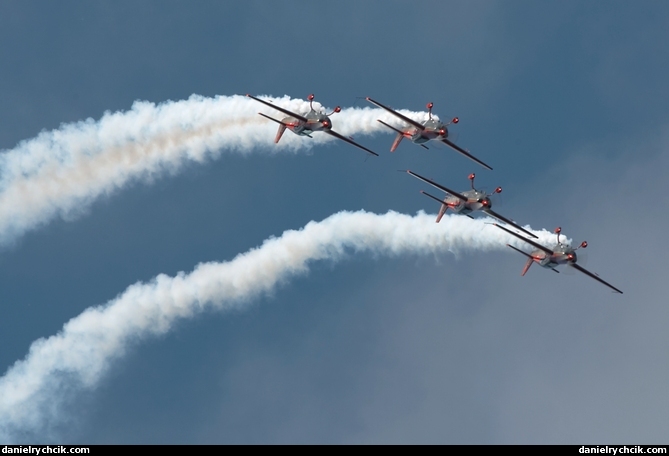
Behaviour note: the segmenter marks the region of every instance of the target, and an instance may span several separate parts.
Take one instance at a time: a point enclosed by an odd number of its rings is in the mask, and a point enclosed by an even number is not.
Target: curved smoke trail
[[[320,222],[310,222],[303,229],[286,231],[281,237],[268,239],[260,246],[223,263],[203,263],[187,274],[182,272],[173,277],[159,275],[150,282],[131,285],[121,294],[104,305],[90,308],[68,322],[57,335],[34,341],[25,359],[15,362],[0,380],[0,440],[7,442],[34,433],[44,439],[45,431],[62,420],[65,398],[80,389],[93,389],[114,360],[122,356],[134,340],[166,333],[176,321],[194,316],[208,310],[222,311],[243,306],[250,300],[267,293],[292,277],[307,274],[310,263],[317,260],[339,261],[352,253],[370,253],[378,255],[429,254],[451,251],[506,249],[505,243],[519,245],[518,239],[485,224],[483,220],[456,216],[446,216],[439,225],[434,222],[434,216],[422,213],[412,216],[391,212],[381,215],[361,211],[337,213]],[[543,242],[553,241],[554,234],[544,231],[534,231]]]
[[[128,112],[106,113],[99,121],[87,120],[62,126],[56,130],[41,133],[35,138],[21,142],[13,149],[0,153],[0,245],[7,244],[27,231],[58,217],[70,217],[83,211],[99,196],[112,193],[134,181],[148,181],[168,173],[176,173],[188,162],[202,163],[218,157],[224,151],[239,153],[309,150],[312,145],[335,141],[331,136],[315,133],[313,139],[287,134],[277,146],[273,144],[276,124],[258,115],[259,110],[280,119],[281,114],[244,96],[223,96],[208,98],[194,95],[187,100],[157,104],[137,101]],[[375,120],[379,118],[396,125],[398,120],[381,109],[346,108],[332,118],[335,130],[344,135],[369,134],[384,131],[384,127]],[[273,102],[301,114],[308,110],[308,102],[284,97]],[[427,114],[402,111],[406,114],[422,121]],[[352,148],[351,153],[365,153]]]

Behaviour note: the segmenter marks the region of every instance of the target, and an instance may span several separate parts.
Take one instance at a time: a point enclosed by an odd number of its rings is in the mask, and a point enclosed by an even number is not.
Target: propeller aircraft
[[[623,292],[602,279],[596,274],[589,271],[577,264],[577,256],[575,251],[581,248],[586,248],[588,244],[585,240],[577,248],[573,248],[569,245],[563,244],[560,241],[561,228],[557,227],[554,231],[557,236],[557,244],[551,249],[544,246],[535,241],[526,238],[497,224],[493,224],[499,228],[531,245],[536,248],[529,254],[508,244],[509,247],[527,257],[528,259],[520,275],[524,276],[532,264],[536,263],[543,267],[550,269],[559,274],[559,272],[556,268],[559,264],[564,264],[577,270],[605,285],[621,295]]]
[[[511,220],[506,218],[495,212],[491,209],[492,203],[490,196],[494,194],[498,194],[502,192],[502,188],[498,187],[489,195],[484,191],[475,189],[474,185],[475,173],[468,175],[471,182],[471,190],[460,193],[445,187],[431,180],[409,170],[406,172],[419,179],[448,194],[443,200],[426,192],[422,191],[420,192],[442,204],[436,220],[438,224],[449,207],[453,212],[473,218],[469,214],[475,211],[481,211],[501,221],[534,238],[538,238],[534,234],[521,227]]]
[[[367,101],[387,111],[410,125],[401,130],[379,119],[377,121],[398,133],[389,151],[394,152],[403,138],[409,139],[414,143],[426,149],[425,143],[431,140],[439,141],[447,145],[461,154],[474,161],[487,169],[492,170],[491,167],[448,139],[448,126],[460,122],[457,117],[453,118],[450,122],[445,124],[438,120],[432,117],[432,112],[433,102],[427,104],[429,119],[421,123],[409,118],[390,108],[366,96]]]
[[[281,112],[289,116],[279,120],[262,113],[260,115],[279,124],[278,130],[274,142],[278,143],[286,129],[288,129],[298,135],[312,137],[310,133],[320,131],[337,138],[363,150],[372,155],[378,156],[378,154],[348,138],[332,130],[332,122],[329,116],[341,111],[340,107],[336,106],[331,114],[326,114],[316,111],[313,107],[314,94],[310,94],[307,99],[310,103],[310,111],[304,115],[300,115],[261,99],[255,97],[247,93],[246,96]]]

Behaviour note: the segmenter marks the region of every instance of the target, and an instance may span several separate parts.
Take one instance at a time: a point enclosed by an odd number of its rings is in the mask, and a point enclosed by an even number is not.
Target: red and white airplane
[[[398,133],[389,151],[394,152],[403,138],[409,139],[414,143],[426,149],[425,143],[429,141],[434,140],[444,143],[456,151],[491,171],[491,167],[448,139],[448,126],[460,122],[457,117],[453,118],[449,123],[445,124],[433,118],[431,113],[433,105],[432,101],[427,104],[429,119],[421,123],[409,118],[390,108],[366,96],[367,101],[387,111],[410,125],[400,130],[380,120],[377,121]]]
[[[310,111],[303,115],[297,114],[266,101],[247,94],[246,96],[281,112],[289,116],[279,120],[271,117],[262,113],[260,115],[279,124],[279,127],[274,142],[278,143],[286,129],[288,129],[298,135],[311,137],[311,133],[320,131],[335,137],[367,152],[378,157],[378,154],[348,138],[332,130],[332,122],[329,116],[342,110],[339,106],[335,107],[332,113],[326,114],[314,110],[313,105],[314,94],[310,94],[307,99],[310,103]]]
[[[458,214],[465,215],[472,218],[469,214],[475,211],[481,211],[501,221],[534,238],[538,238],[534,234],[521,227],[511,220],[506,218],[492,210],[492,202],[490,198],[491,194],[498,194],[502,192],[502,188],[498,187],[489,195],[484,191],[475,189],[474,185],[475,173],[469,175],[472,189],[460,193],[445,187],[431,180],[407,169],[407,173],[428,184],[448,194],[443,200],[426,192],[422,191],[420,192],[442,204],[435,222],[439,223],[448,208]]]
[[[610,288],[616,292],[622,294],[623,292],[602,279],[596,274],[589,271],[577,264],[577,256],[575,251],[581,248],[586,248],[588,244],[585,240],[575,249],[568,245],[562,244],[560,240],[561,227],[557,227],[554,231],[557,235],[557,243],[552,249],[544,246],[535,241],[526,238],[499,225],[495,224],[494,225],[512,235],[535,247],[535,249],[529,254],[508,244],[509,247],[527,257],[528,259],[520,275],[524,276],[532,264],[536,263],[555,272],[560,272],[555,269],[559,264],[564,264],[577,270],[596,280]]]

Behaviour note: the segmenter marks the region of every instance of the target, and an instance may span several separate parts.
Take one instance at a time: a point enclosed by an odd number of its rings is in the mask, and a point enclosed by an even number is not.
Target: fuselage
[[[306,122],[289,116],[282,119],[282,123],[295,134],[306,136],[310,135],[312,132],[330,130],[332,127],[332,122],[328,116],[312,109],[311,111],[304,116],[307,120]]]
[[[416,144],[422,144],[435,139],[440,140],[448,138],[448,129],[443,123],[434,119],[429,119],[421,123],[425,126],[424,130],[411,126],[407,127],[403,131],[404,136],[408,138]]]
[[[450,195],[446,196],[443,201],[445,205],[456,213],[466,215],[474,211],[484,209],[488,209],[492,207],[492,203],[486,192],[472,189],[461,193],[468,199],[466,202],[454,196]]]
[[[550,255],[543,251],[538,249],[532,251],[531,256],[539,265],[546,268],[555,269],[558,265],[572,263],[577,263],[577,256],[574,249],[570,246],[559,243],[553,249],[553,253]]]

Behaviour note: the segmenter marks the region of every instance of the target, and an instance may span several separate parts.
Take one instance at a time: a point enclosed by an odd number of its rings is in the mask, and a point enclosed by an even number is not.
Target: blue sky
[[[54,221],[28,233],[0,252],[0,365],[7,367],[25,356],[32,341],[57,333],[65,322],[90,306],[107,302],[135,282],[191,269],[202,261],[226,261],[271,237],[342,210],[436,212],[415,180],[395,171],[410,168],[454,188],[467,188],[466,175],[475,170],[480,186],[504,186],[502,213],[540,229],[561,225],[568,236],[589,241],[589,268],[626,292],[619,297],[583,275],[552,274],[536,267],[521,279],[522,257],[511,252],[386,259],[362,255],[336,265],[322,264],[239,312],[206,314],[180,323],[165,336],[137,341],[94,389],[76,389],[60,420],[42,433],[20,436],[24,440],[87,443],[489,443],[664,442],[668,425],[667,298],[663,288],[669,132],[667,6],[663,3],[595,2],[350,2],[308,7],[303,2],[198,2],[6,2],[0,4],[0,148],[7,149],[46,130],[111,111],[128,110],[136,99],[158,103],[198,95],[267,94],[300,98],[313,92],[324,105],[365,106],[364,96],[416,112],[431,100],[442,119],[458,115],[460,123],[451,130],[461,144],[495,167],[488,173],[449,151],[404,145],[390,155],[391,134],[359,139],[382,155],[375,160],[344,144],[333,144],[298,155],[228,155],[146,183],[138,182],[99,200],[77,217]]]

